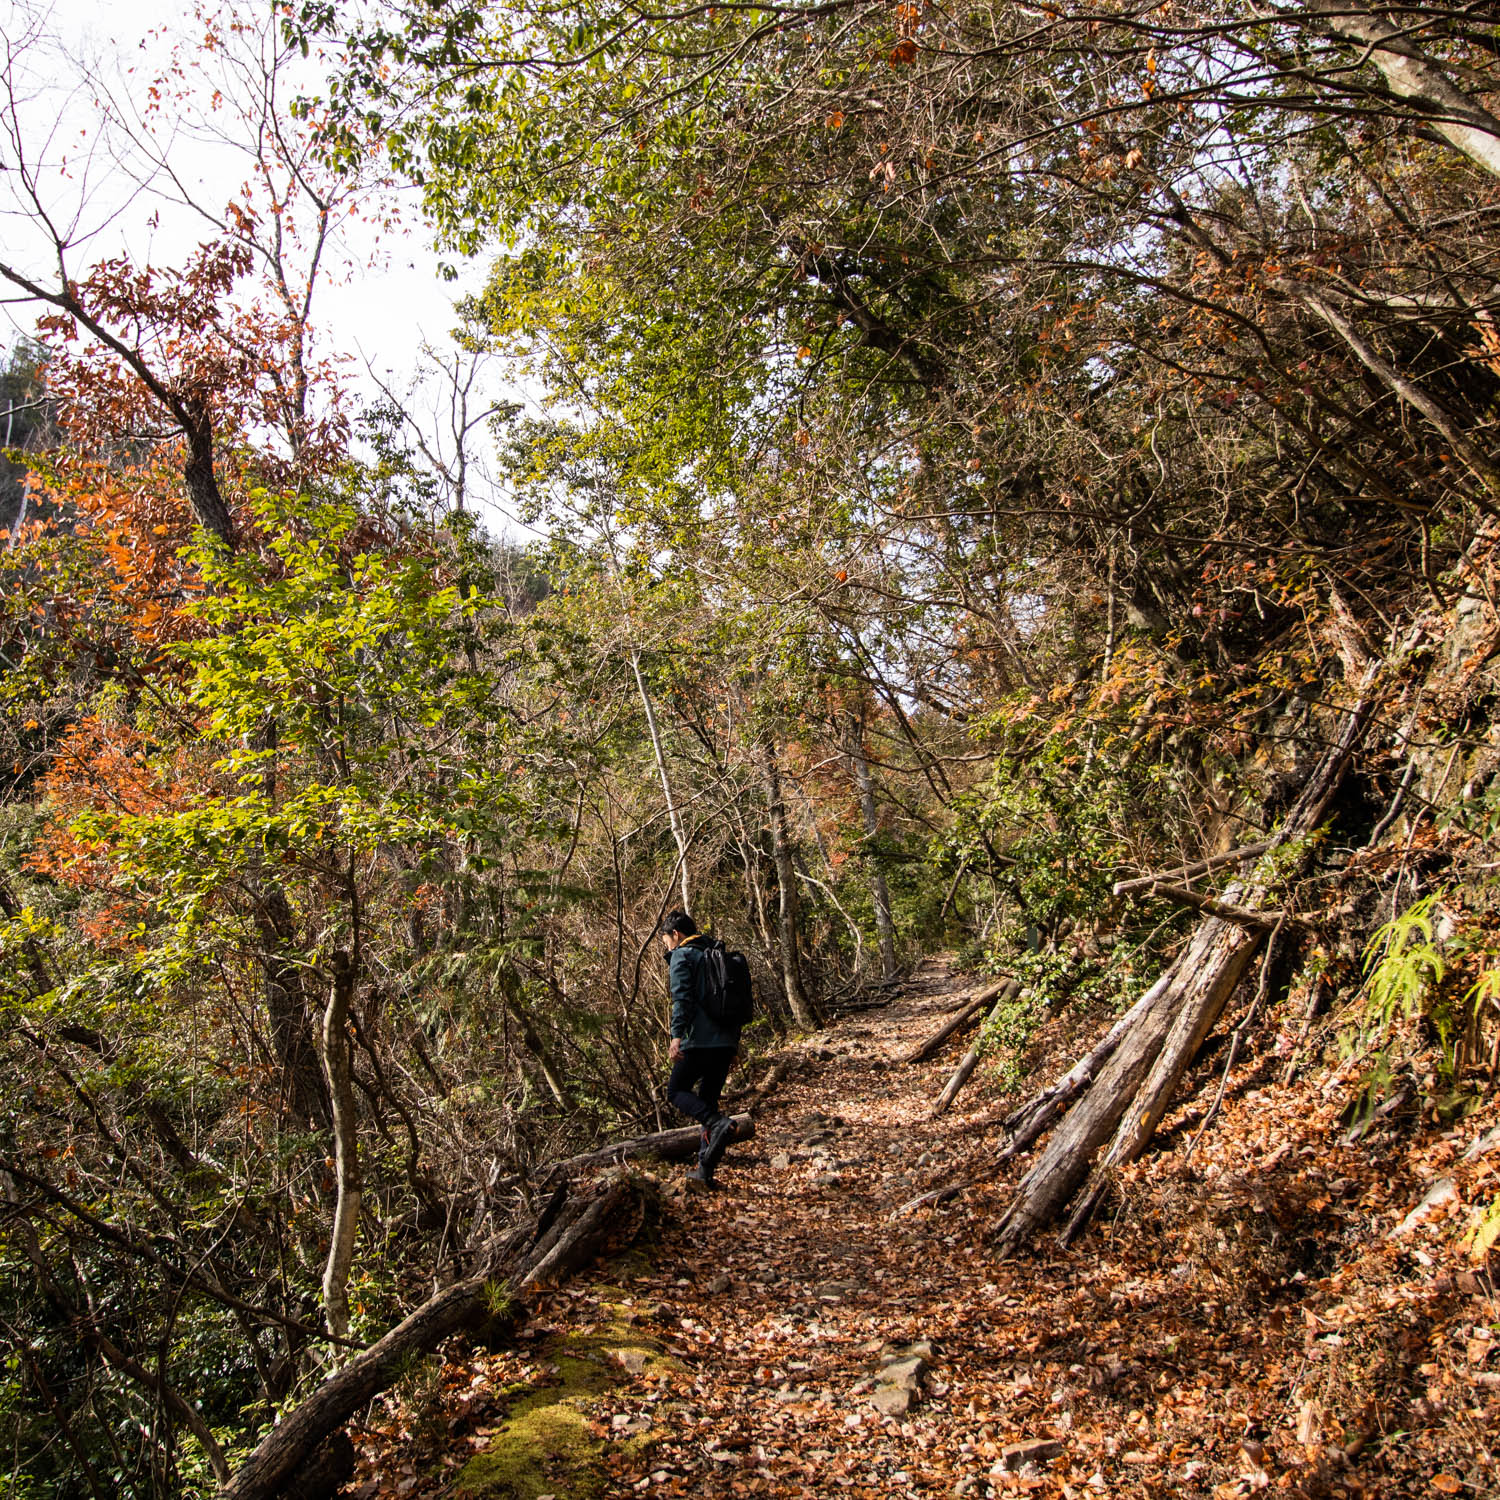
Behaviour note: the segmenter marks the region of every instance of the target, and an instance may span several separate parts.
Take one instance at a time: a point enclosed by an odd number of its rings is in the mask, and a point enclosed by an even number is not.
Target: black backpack
[[[744,1027],[752,1019],[754,1011],[753,988],[749,964],[742,952],[727,949],[722,940],[710,939],[704,947],[703,984],[700,1002],[705,1013],[717,1023],[734,1027]]]

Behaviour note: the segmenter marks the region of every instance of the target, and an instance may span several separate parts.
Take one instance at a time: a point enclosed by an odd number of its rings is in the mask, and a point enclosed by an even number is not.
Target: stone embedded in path
[[[878,1378],[881,1384],[898,1386],[915,1391],[927,1368],[926,1360],[913,1355],[907,1358],[894,1360],[881,1368]]]
[[[870,1404],[884,1416],[893,1417],[905,1416],[920,1399],[922,1382],[933,1353],[933,1346],[926,1340],[912,1345],[896,1348],[887,1347],[883,1353],[874,1380],[874,1389],[868,1398]]]
[[[1004,1472],[1019,1473],[1028,1466],[1039,1467],[1062,1454],[1065,1446],[1060,1441],[1037,1439],[1007,1444],[1002,1450],[996,1469]]]
[[[893,1418],[906,1415],[917,1400],[915,1392],[904,1387],[880,1385],[869,1397],[869,1402],[882,1415]]]

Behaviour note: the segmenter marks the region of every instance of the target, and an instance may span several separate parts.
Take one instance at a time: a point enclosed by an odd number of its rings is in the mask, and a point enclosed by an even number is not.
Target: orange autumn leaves
[[[95,812],[134,816],[186,809],[201,795],[188,789],[203,786],[207,768],[189,766],[189,751],[180,748],[166,764],[153,759],[146,735],[125,724],[90,714],[68,729],[40,786],[50,815],[37,844],[25,861],[27,869],[77,888],[100,890],[110,887],[112,871],[106,844],[78,833],[75,824],[81,813]]]

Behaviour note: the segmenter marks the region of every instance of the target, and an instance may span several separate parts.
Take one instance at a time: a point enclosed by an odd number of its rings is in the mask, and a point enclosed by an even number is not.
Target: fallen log
[[[905,1063],[914,1064],[924,1061],[936,1053],[951,1037],[977,1023],[986,1006],[994,999],[1006,982],[1002,980],[972,995],[967,1003],[943,1025],[901,1059]]]
[[[521,1312],[523,1295],[545,1282],[556,1282],[593,1259],[626,1222],[639,1223],[640,1186],[620,1178],[589,1194],[555,1196],[547,1214],[494,1242],[480,1258],[480,1269],[431,1298],[320,1385],[273,1428],[221,1489],[222,1500],[271,1500],[286,1494],[313,1495],[309,1482],[344,1423],[421,1357],[458,1332],[512,1325]]]
[[[562,1175],[594,1167],[618,1164],[628,1160],[654,1156],[666,1160],[684,1160],[695,1153],[701,1140],[701,1130],[696,1124],[615,1142],[559,1162],[550,1169],[549,1181]],[[735,1141],[753,1139],[755,1135],[754,1120],[747,1112],[731,1116],[736,1128]]]
[[[1198,910],[1206,915],[1218,917],[1254,928],[1270,928],[1288,920],[1287,913],[1278,910],[1266,911],[1249,909],[1220,898],[1211,897],[1183,887],[1158,882],[1151,885],[1150,893]]]
[[[997,1161],[1004,1162],[1022,1154],[1046,1131],[1070,1104],[1090,1086],[1099,1071],[1112,1055],[1120,1040],[1159,996],[1171,975],[1171,969],[1160,977],[1111,1028],[1086,1056],[1074,1064],[1061,1078],[1010,1113],[1001,1124],[1008,1133],[1007,1141],[997,1154]]]
[[[1094,1155],[1115,1129],[1160,1052],[1184,998],[1184,987],[1204,975],[1202,965],[1216,957],[1242,953],[1241,969],[1257,941],[1254,931],[1211,917],[1155,987],[1153,999],[1137,1015],[1092,1083],[1061,1120],[1041,1157],[1021,1181],[1014,1199],[996,1229],[995,1240],[1002,1253],[1018,1248],[1057,1216],[1089,1171]]]
[[[1243,846],[1170,870],[1117,881],[1112,888],[1112,894],[1119,896],[1164,883],[1190,879],[1219,868],[1256,857],[1268,851],[1275,841],[1267,839],[1253,844]]]
[[[890,1213],[890,1218],[894,1220],[925,1207],[935,1207],[950,1201],[965,1191],[992,1176],[994,1172],[989,1172],[929,1190],[903,1203]]]
[[[1062,1235],[1064,1243],[1070,1243],[1087,1223],[1104,1192],[1112,1167],[1136,1157],[1159,1125],[1180,1079],[1238,985],[1260,940],[1257,933],[1226,927],[1213,935],[1213,944],[1206,944],[1197,971],[1185,973],[1171,1015],[1171,1024],[1144,1081],[1136,1089],[1128,1111],[1120,1113],[1114,1140],[1093,1174],[1093,1178]]]
[[[976,1041],[966,1054],[950,1077],[932,1112],[934,1118],[944,1113],[972,1074],[980,1058],[980,1042]],[[989,1018],[995,1018],[1020,990],[1020,982],[1014,978],[1000,984]]]
[[[1044,1152],[1023,1179],[995,1231],[995,1245],[1002,1255],[1015,1251],[1059,1215],[1091,1170],[1096,1153],[1113,1132],[1113,1140],[1065,1237],[1075,1237],[1102,1193],[1108,1172],[1138,1156],[1156,1129],[1183,1073],[1232,994],[1268,928],[1209,914],[1184,950],[1148,994],[1153,997],[1119,1038],[1107,1062],[1054,1131]],[[1272,843],[1273,850],[1311,834],[1321,822],[1374,707],[1374,697],[1363,694],[1345,716],[1339,734],[1294,803]],[[1221,904],[1255,911],[1274,882],[1286,876],[1264,863],[1264,873],[1230,885]],[[1365,678],[1366,690],[1373,679],[1373,668]]]

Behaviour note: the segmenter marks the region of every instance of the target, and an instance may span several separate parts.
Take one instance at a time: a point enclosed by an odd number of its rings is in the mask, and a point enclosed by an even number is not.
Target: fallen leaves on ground
[[[381,1406],[359,1440],[359,1496],[465,1494],[464,1464],[501,1430],[509,1400],[556,1377],[548,1354],[566,1334],[621,1318],[640,1325],[667,1357],[658,1367],[616,1361],[606,1388],[586,1400],[591,1432],[604,1443],[593,1474],[602,1494],[847,1497],[1032,1495],[1077,1500],[1161,1495],[1331,1497],[1493,1493],[1500,1396],[1500,1311],[1489,1274],[1462,1251],[1462,1227],[1496,1195],[1500,1148],[1464,1156],[1495,1122],[1495,1103],[1451,1129],[1393,1117],[1354,1143],[1347,1139],[1348,1086],[1312,1073],[1292,1087],[1269,1086],[1266,1060],[1248,1059],[1231,1077],[1222,1115],[1184,1164],[1201,1108],[1189,1089],[1151,1154],[1120,1175],[1112,1200],[1072,1250],[1045,1239],[1032,1257],[998,1263],[986,1240],[1025,1161],[940,1208],[893,1216],[917,1193],[987,1165],[1005,1103],[972,1083],[966,1112],[928,1118],[957,1053],[911,1068],[894,1060],[935,1027],[934,1008],[958,981],[930,966],[889,1007],[852,1016],[818,1040],[817,1061],[770,1098],[758,1117],[756,1140],[728,1153],[721,1192],[707,1199],[669,1194],[649,1263],[628,1257],[613,1283],[565,1288],[540,1300],[513,1351],[454,1354],[428,1390],[407,1389]],[[909,1411],[885,1416],[871,1401],[904,1352],[917,1392]],[[1454,1185],[1416,1225],[1395,1231],[1439,1179]],[[1211,1059],[1191,1082],[1217,1082]],[[1046,1071],[1072,1060],[1058,1049]]]

